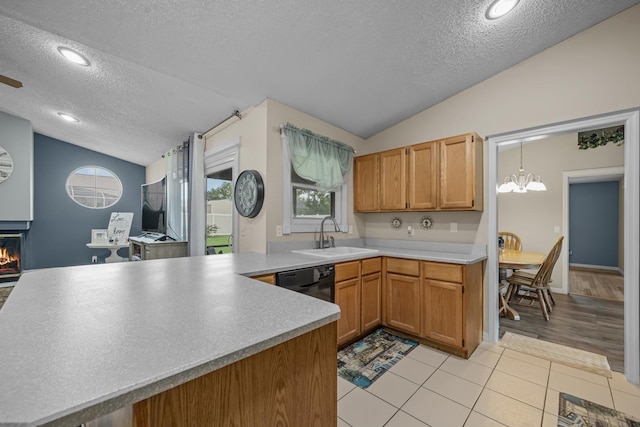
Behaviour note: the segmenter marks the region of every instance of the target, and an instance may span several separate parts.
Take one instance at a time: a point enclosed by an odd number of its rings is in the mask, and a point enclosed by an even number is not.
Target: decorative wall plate
[[[398,217],[393,217],[391,220],[391,227],[394,229],[398,229],[401,227],[402,223],[401,219]]]
[[[433,222],[431,218],[427,216],[420,218],[420,224],[422,228],[426,229],[430,229],[432,226]]]
[[[251,218],[257,216],[260,211],[263,204],[264,196],[264,186],[263,181],[259,172],[255,170],[245,170],[238,177],[234,190],[234,198],[235,206],[241,216]]]
[[[9,153],[4,147],[0,146],[0,183],[4,181],[9,178],[13,171],[14,167],[13,159]]]

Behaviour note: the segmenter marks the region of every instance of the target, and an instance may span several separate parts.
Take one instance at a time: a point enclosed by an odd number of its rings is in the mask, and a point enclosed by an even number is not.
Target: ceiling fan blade
[[[23,87],[23,86],[22,82],[12,79],[3,75],[0,75],[0,82],[13,87],[15,88],[19,88]]]

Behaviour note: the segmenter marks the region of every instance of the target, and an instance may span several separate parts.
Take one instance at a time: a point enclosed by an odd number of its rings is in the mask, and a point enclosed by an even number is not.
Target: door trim
[[[640,108],[610,113],[501,134],[491,135],[486,138],[488,153],[487,195],[488,231],[487,245],[488,249],[488,283],[498,283],[498,254],[497,239],[492,237],[498,234],[497,219],[498,148],[559,134],[613,126],[624,124],[625,130],[624,159],[624,264],[624,343],[625,375],[628,381],[635,384],[640,383],[640,266],[637,261],[640,257]],[[498,286],[486,286],[485,297],[487,313],[487,336],[489,341],[497,342],[499,335],[498,298]]]

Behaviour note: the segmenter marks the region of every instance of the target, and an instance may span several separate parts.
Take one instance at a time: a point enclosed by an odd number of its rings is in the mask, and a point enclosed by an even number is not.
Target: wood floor
[[[569,293],[576,295],[580,295],[617,301],[624,301],[624,277],[618,272],[613,271],[593,270],[582,268],[571,267],[569,270]]]
[[[613,371],[624,372],[624,327],[623,302],[573,295],[553,294],[556,302],[549,321],[545,321],[536,303],[530,307],[517,305],[512,307],[520,314],[520,321],[515,321],[501,317],[499,332],[500,338],[506,331],[600,354],[605,355]]]

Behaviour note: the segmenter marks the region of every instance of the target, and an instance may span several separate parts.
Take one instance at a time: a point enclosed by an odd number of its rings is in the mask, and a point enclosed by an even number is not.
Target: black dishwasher
[[[327,301],[334,302],[334,291],[335,269],[333,263],[324,265],[282,272],[276,274],[276,285],[285,288]]]

